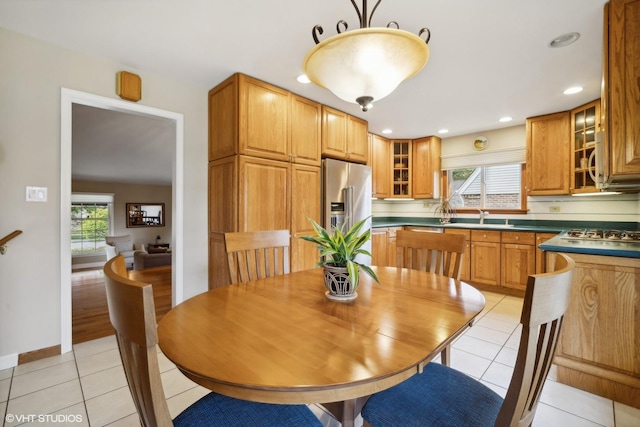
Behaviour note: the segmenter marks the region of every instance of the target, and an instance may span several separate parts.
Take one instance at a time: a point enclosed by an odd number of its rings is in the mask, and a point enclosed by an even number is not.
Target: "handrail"
[[[6,251],[6,243],[8,242],[19,235],[22,234],[22,230],[15,230],[15,231],[6,236],[1,239],[0,240],[0,254],[4,254]]]

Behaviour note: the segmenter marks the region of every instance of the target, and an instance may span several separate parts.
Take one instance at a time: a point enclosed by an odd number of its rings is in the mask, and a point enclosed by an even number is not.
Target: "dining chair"
[[[158,341],[152,285],[128,279],[124,259],[120,254],[107,262],[104,267],[104,274],[110,320],[115,330],[119,350],[128,383],[142,426],[228,426],[245,425],[270,427],[275,426],[322,426],[319,420],[306,405],[291,405],[269,404],[245,401],[214,393],[209,393],[189,407],[172,420],[169,411],[163,389],[157,356],[157,345]]]
[[[361,412],[365,425],[377,427],[400,426],[404,427],[434,425],[442,427],[531,426],[545,381],[552,362],[564,316],[568,306],[575,262],[565,255],[557,253],[554,272],[528,276],[521,318],[522,331],[513,375],[504,399],[482,383],[452,368],[433,362],[429,363],[422,372],[395,386],[371,396]]]
[[[395,266],[406,268],[421,270],[447,276],[459,280],[461,273],[466,236],[461,234],[451,234],[401,230],[396,233],[397,258]],[[442,363],[449,366],[451,350],[448,344],[440,354]]]
[[[241,232],[233,232],[225,233],[225,245],[227,254],[230,278],[232,284],[242,283],[252,280],[283,274],[290,273],[289,253],[290,243],[290,235],[289,230],[275,230],[271,231]]]
[[[422,270],[450,277],[459,280],[461,272],[466,236],[461,234],[451,234],[403,230],[399,230],[396,234],[397,258],[395,264],[399,267]]]

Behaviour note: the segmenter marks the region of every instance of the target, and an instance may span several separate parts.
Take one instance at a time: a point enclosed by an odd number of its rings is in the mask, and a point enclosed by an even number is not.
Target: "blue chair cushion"
[[[500,396],[476,380],[460,372],[437,363],[429,363],[421,374],[417,374],[405,381],[387,390],[382,391],[370,397],[362,411],[363,418],[374,427],[425,427],[484,427],[493,426],[503,401]]]
[[[282,405],[259,403],[241,400],[214,393],[209,393],[189,407],[173,420],[175,426],[213,426],[220,427],[259,426],[272,427],[277,426],[288,427],[315,426],[322,427],[321,423],[306,405]]]

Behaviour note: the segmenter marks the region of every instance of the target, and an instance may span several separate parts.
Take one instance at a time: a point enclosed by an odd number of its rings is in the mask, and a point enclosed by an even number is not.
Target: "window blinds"
[[[467,153],[456,155],[447,155],[441,157],[441,170],[447,170],[476,167],[526,163],[526,147],[512,148],[482,152]]]

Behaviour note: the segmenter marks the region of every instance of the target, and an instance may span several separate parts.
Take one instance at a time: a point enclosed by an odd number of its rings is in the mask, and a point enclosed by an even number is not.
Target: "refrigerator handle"
[[[349,186],[342,189],[343,195],[343,199],[345,203],[345,218],[346,228],[343,230],[345,231],[349,230],[353,225],[354,221],[353,215],[354,201],[353,199],[354,195],[354,186]]]

